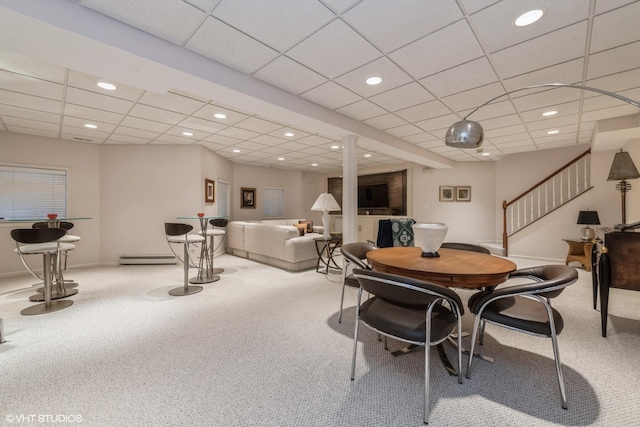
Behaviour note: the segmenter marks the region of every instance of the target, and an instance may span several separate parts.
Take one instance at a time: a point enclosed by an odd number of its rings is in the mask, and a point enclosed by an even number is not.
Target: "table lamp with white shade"
[[[330,221],[329,211],[337,211],[342,209],[332,194],[327,192],[328,193],[321,193],[317,200],[315,202],[311,209],[313,211],[319,211],[323,212],[322,217],[322,223],[324,228],[323,235],[323,239],[329,239],[330,235],[329,231]]]

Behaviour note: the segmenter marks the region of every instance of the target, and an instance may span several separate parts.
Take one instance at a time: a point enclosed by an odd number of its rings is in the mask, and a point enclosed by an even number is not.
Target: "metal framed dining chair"
[[[470,251],[475,252],[482,253],[490,255],[491,253],[489,249],[483,246],[467,243],[449,242],[445,242],[439,247],[444,248],[462,250]]]
[[[366,255],[369,251],[377,249],[375,245],[369,242],[356,242],[342,245],[340,249],[345,261],[343,268],[343,279],[338,322],[342,324],[342,316],[345,291],[345,286],[359,287],[358,281],[351,272],[353,268],[370,269],[370,267],[367,263],[366,259]]]
[[[210,240],[209,249],[210,253],[209,255],[212,268],[211,271],[214,274],[219,274],[225,271],[223,268],[213,268],[214,263],[215,253],[218,248],[223,244],[226,236],[226,227],[228,223],[228,219],[222,218],[213,218],[208,221],[211,227],[206,229],[206,235]],[[220,241],[218,245],[214,247],[215,237],[221,237]]]
[[[482,339],[486,322],[513,330],[533,335],[551,338],[560,391],[562,408],[567,409],[568,406],[557,339],[564,327],[564,321],[560,313],[551,306],[551,299],[556,297],[568,286],[576,282],[578,275],[575,268],[562,265],[544,265],[514,271],[508,278],[512,279],[516,278],[531,279],[521,283],[509,286],[502,284],[492,289],[478,292],[469,298],[468,306],[475,319],[471,342],[470,354],[474,353],[476,337],[480,334],[479,343],[482,344]],[[469,357],[466,375],[469,379],[473,357]]]
[[[183,287],[171,289],[168,293],[173,296],[184,296],[194,294],[203,290],[202,286],[189,285],[189,269],[190,265],[189,254],[189,244],[201,243],[205,240],[204,236],[196,234],[188,234],[194,227],[188,224],[176,223],[165,223],[165,232],[167,241],[171,250],[177,258],[182,261],[184,268],[184,282]],[[182,259],[177,255],[173,249],[172,244],[182,244],[183,248],[183,255]]]
[[[410,278],[364,269],[354,269],[353,274],[360,284],[358,295],[351,370],[351,380],[355,379],[355,372],[360,323],[385,336],[404,342],[425,347],[425,368],[423,422],[427,425],[430,413],[429,402],[429,383],[430,347],[447,340],[450,335],[457,331],[458,357],[458,382],[462,385],[462,370],[461,319],[463,308],[460,298],[452,289]],[[362,303],[362,291],[368,292],[373,296]]]
[[[44,283],[44,303],[34,305],[22,310],[20,314],[27,315],[34,315],[47,313],[57,311],[68,307],[73,304],[73,300],[60,300],[52,301],[52,287],[53,277],[55,270],[60,268],[60,253],[64,250],[69,250],[73,249],[74,245],[70,243],[63,243],[58,240],[65,235],[66,230],[59,228],[31,228],[29,229],[15,229],[11,231],[11,236],[16,243],[16,251],[19,255],[22,262],[29,272]],[[43,277],[39,276],[29,265],[23,256],[37,254],[43,255]]]

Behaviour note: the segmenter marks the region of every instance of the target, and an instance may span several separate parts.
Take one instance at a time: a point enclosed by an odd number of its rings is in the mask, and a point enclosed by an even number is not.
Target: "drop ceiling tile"
[[[543,130],[556,129],[558,128],[577,124],[579,119],[578,113],[573,115],[569,115],[557,117],[549,118],[548,120],[538,121],[527,123],[526,128],[531,132],[539,130]]]
[[[506,127],[510,126],[521,125],[522,123],[520,117],[516,114],[512,114],[493,118],[484,119],[480,122],[485,131],[493,129]],[[474,118],[475,121],[478,118]]]
[[[438,140],[432,140],[434,141],[430,141],[418,143],[416,145],[422,148],[430,150],[432,148],[441,146],[445,142]]]
[[[107,132],[98,130],[83,128],[72,126],[63,126],[61,131],[63,135],[70,135],[88,139],[92,139],[92,142],[104,142],[109,136],[111,132]]]
[[[343,74],[372,61],[381,56],[380,52],[357,33],[346,25],[342,20],[335,20],[290,50],[287,55],[306,66],[331,79]],[[339,49],[334,48],[339,45]]]
[[[617,117],[635,114],[637,114],[638,110],[637,108],[629,104],[622,104],[617,107],[611,107],[604,109],[600,109],[589,111],[584,111],[582,115],[582,121],[594,121]]]
[[[513,115],[517,112],[512,102],[508,100],[503,101],[494,101],[478,109],[471,109],[457,113],[462,117],[467,117],[473,113],[473,117],[469,119],[480,122],[490,119]]]
[[[191,116],[181,121],[178,125],[187,129],[195,130],[200,131],[211,133],[216,133],[228,127],[224,125],[216,122],[215,122],[198,118]]]
[[[596,3],[595,14],[597,15],[621,6],[631,3],[637,0],[607,0],[606,2],[600,1]]]
[[[281,145],[278,147],[282,147],[288,149],[293,152],[302,150],[308,148],[309,148],[309,146],[305,144],[303,144],[296,142],[291,141]]]
[[[278,146],[272,146],[261,150],[261,152],[269,154],[276,156],[279,155],[286,154],[290,151],[288,149]]]
[[[130,144],[147,144],[151,141],[147,138],[141,138],[133,136],[117,134],[112,134],[104,143],[111,144],[119,144],[123,143]]]
[[[220,135],[243,140],[248,140],[257,137],[259,133],[247,130],[234,127],[230,127],[218,132],[218,135]]]
[[[388,129],[394,127],[400,126],[407,123],[406,121],[393,114],[389,113],[369,119],[362,121],[365,123],[376,128],[381,130]]]
[[[411,82],[412,78],[387,58],[382,57],[337,78],[335,82],[360,95],[366,98]],[[370,85],[365,82],[370,77],[378,77],[382,78],[382,82],[376,85]]]
[[[170,135],[177,136],[183,138],[189,139],[193,141],[197,141],[211,136],[211,133],[205,132],[199,131],[201,132],[195,131],[195,132],[190,128],[186,128],[179,125],[168,130],[165,134]],[[188,135],[183,135],[183,132],[190,132],[194,134],[190,136]]]
[[[185,119],[185,115],[162,109],[140,104],[136,104],[129,113],[130,116],[154,121],[158,121],[175,125]]]
[[[581,22],[573,25],[539,37],[490,55],[490,59],[498,75],[503,79],[507,78],[578,58],[584,55],[587,22]],[[549,46],[555,46],[551,50]]]
[[[144,90],[123,84],[109,79],[105,79],[76,71],[74,70],[69,70],[68,86],[86,90],[98,93],[104,95],[131,101],[136,101],[144,94]],[[97,83],[102,81],[113,84],[117,87],[116,90],[108,90],[98,87]]]
[[[267,133],[276,131],[278,129],[282,129],[283,125],[281,124],[259,118],[255,117],[250,117],[235,124],[235,127],[252,131],[260,133]]]
[[[389,111],[395,111],[420,104],[433,100],[434,96],[422,86],[415,82],[413,82],[374,96],[370,97],[369,100],[374,103]]]
[[[6,126],[8,132],[24,134],[39,136],[53,138],[59,138],[59,132],[54,132],[43,130],[30,128],[26,128],[15,126]]]
[[[640,40],[640,32],[638,29],[638,18],[640,15],[640,2],[636,2],[627,6],[605,13],[594,18],[590,48],[590,53],[598,52]]]
[[[29,109],[51,113],[60,113],[62,108],[62,103],[59,101],[38,97],[0,89],[0,105],[6,105],[20,108]]]
[[[326,78],[304,66],[284,56],[280,56],[270,63],[256,72],[253,76],[257,78],[294,94],[300,94],[320,85],[328,81]]]
[[[551,139],[556,140],[563,139],[567,138],[567,135],[574,134],[577,132],[577,123],[572,125],[562,126],[558,126],[551,128],[546,128],[542,130],[530,130],[530,134],[533,139],[537,142],[538,140]],[[559,130],[560,132],[556,134],[550,135],[547,132],[551,130]]]
[[[640,55],[637,54],[640,50],[640,42],[637,42],[595,54],[589,55],[589,63],[587,76],[587,80],[595,79],[600,77],[634,69],[640,68]]]
[[[328,148],[330,144],[334,143],[336,141],[317,135],[311,135],[306,137],[297,139],[297,142],[303,144],[316,147],[321,146],[325,146]]]
[[[60,129],[59,124],[49,123],[26,119],[13,117],[5,117],[3,120],[5,125],[9,128],[13,127],[17,127],[34,129],[46,131],[51,132],[56,132]]]
[[[418,127],[411,124],[407,124],[405,125],[389,129],[388,128],[385,132],[400,138],[403,137],[422,133],[424,131]]]
[[[119,124],[125,116],[122,114],[113,113],[88,107],[68,103],[64,105],[64,114],[68,116],[114,124]]]
[[[192,114],[194,115],[192,116],[230,126],[245,119],[250,116],[246,114],[235,111],[225,107],[212,104],[208,104]],[[224,114],[228,117],[223,119],[217,118],[214,115],[219,113]]]
[[[465,20],[461,20],[428,36],[418,40],[390,54],[390,58],[397,64],[416,79],[420,79],[480,57],[485,56],[483,51]]]
[[[204,56],[224,64],[247,74],[251,74],[273,60],[278,56],[278,52],[216,19],[209,17],[199,28],[186,44],[186,48]]]
[[[587,81],[586,85],[592,87],[606,90],[614,93],[636,88],[640,86],[640,68],[635,69]],[[590,97],[598,96],[596,92],[585,91],[585,98]]]
[[[214,152],[216,152],[220,150],[223,150],[228,148],[228,146],[222,144],[218,144],[206,141],[202,140],[204,141],[198,141],[197,144],[201,145],[206,148]]]
[[[119,126],[115,129],[114,134],[130,136],[133,136],[141,138],[145,138],[148,140],[152,140],[162,135],[161,133],[149,131],[147,130],[135,128],[124,126]]]
[[[300,151],[300,153],[305,154],[309,156],[314,156],[319,155],[325,152],[326,150],[316,147],[308,147]],[[308,160],[310,164],[313,159],[312,158]]]
[[[461,111],[478,107],[490,100],[505,93],[501,84],[497,82],[488,85],[468,90],[464,92],[449,96],[441,99],[441,101],[453,111]]]
[[[69,116],[65,116],[63,120],[63,125],[83,129],[92,130],[83,126],[86,123],[93,124],[99,127],[94,131],[110,133],[113,132],[116,127],[116,125],[108,123],[95,121],[89,121],[82,119]]]
[[[0,117],[4,116],[28,119],[45,122],[59,124],[61,119],[61,115],[57,114],[39,111],[32,110],[23,108],[0,104]]]
[[[442,116],[431,119],[419,121],[414,123],[417,126],[426,131],[433,131],[448,128],[456,122],[460,120],[458,116],[454,114],[448,114],[443,116]]]
[[[516,0],[514,1],[502,1],[472,15],[469,19],[481,43],[487,52],[491,53],[550,33],[588,18],[589,10],[589,3],[582,0],[537,0],[534,7],[545,10],[545,15],[534,24],[523,27],[518,27],[513,23],[517,17],[533,8],[531,2],[526,0]],[[584,35],[581,40],[584,44]]]
[[[550,89],[513,99],[513,103],[519,111],[526,111],[544,109],[554,109],[553,106],[573,101],[579,101],[581,96],[581,92],[582,91],[570,88],[559,88],[555,89]]]
[[[498,128],[491,129],[485,132],[485,137],[492,139],[495,138],[505,136],[521,135],[523,134],[528,136],[526,127],[522,124],[518,124],[520,125],[509,126]]]
[[[343,15],[344,19],[374,45],[384,52],[387,53],[406,45],[426,35],[442,28],[462,18],[462,14],[455,2],[438,2],[437,6],[428,4],[421,0],[403,0],[401,8],[393,2],[382,0],[373,0],[360,3]]]
[[[437,100],[436,100],[397,111],[395,114],[410,122],[414,122],[450,114],[452,112],[443,103]]]
[[[217,134],[215,134],[205,138],[205,141],[223,145],[228,146],[236,144],[240,142],[242,140],[235,138],[233,138]]]
[[[314,0],[270,0],[267,6],[261,7],[256,5],[255,1],[247,0],[222,1],[213,12],[213,16],[248,35],[281,52],[285,51],[299,42],[335,18],[335,14],[318,1]]]
[[[111,0],[107,2],[100,0],[82,0],[81,5],[89,8],[151,34],[179,45],[183,43],[187,37],[200,22],[203,17],[203,12],[183,1],[161,0],[137,0],[133,2],[126,0]]]
[[[427,142],[435,141],[439,141],[441,140],[428,132],[421,132],[423,133],[408,136],[401,138],[407,141],[415,144],[419,144]]]
[[[11,91],[55,100],[62,101],[64,88],[62,84],[55,83],[48,81],[0,70],[0,89],[3,89]]]
[[[485,135],[494,145],[502,147],[504,143],[504,145],[516,143],[523,145],[524,143],[531,144],[532,140],[529,133],[525,132],[506,135],[501,136],[493,135],[490,136],[488,131]]]
[[[324,0],[324,4],[325,4],[335,12],[340,13],[350,8],[362,0]]]
[[[190,145],[195,143],[195,140],[187,137],[167,134],[163,134],[151,142],[156,143],[165,143],[185,145]]]
[[[432,93],[441,98],[453,94],[498,81],[498,78],[488,60],[485,56],[481,57],[466,63],[435,74],[418,81]]]
[[[302,97],[332,110],[355,102],[361,98],[361,97],[331,81],[328,82],[309,91],[301,94]]]
[[[171,92],[164,94],[159,94],[148,91],[147,90],[138,102],[142,104],[188,115],[192,114],[201,108],[207,103],[183,95],[179,95]]]
[[[288,127],[284,127],[269,133],[269,135],[274,137],[283,139],[287,141],[296,140],[310,136],[311,134],[302,130],[296,128]],[[287,133],[292,133],[295,134],[291,137],[284,135]]]
[[[584,58],[580,58],[547,67],[504,80],[503,83],[507,91],[510,91],[534,85],[550,83],[563,83],[568,84],[581,82],[584,66]],[[514,93],[513,97],[519,97],[532,92],[528,91]]]
[[[132,128],[144,130],[152,132],[156,134],[165,132],[171,128],[171,125],[155,121],[137,118],[135,117],[127,116],[122,121],[120,125]]]
[[[580,101],[573,101],[560,104],[551,104],[542,108],[535,109],[521,112],[520,113],[521,118],[526,122],[530,122],[543,121],[552,118],[575,114],[578,114],[580,110]],[[552,110],[559,111],[556,115],[546,117],[541,115],[545,112]]]
[[[286,140],[268,135],[260,135],[250,140],[250,141],[270,146],[277,146],[287,142],[286,141]]]
[[[66,72],[65,68],[32,58],[4,50],[0,50],[0,69],[19,74],[52,82],[64,84]]]
[[[357,120],[363,120],[381,115],[388,112],[367,100],[362,100],[357,102],[338,109],[336,111],[342,114],[344,114]]]
[[[125,114],[130,111],[134,104],[130,101],[125,100],[71,87],[68,87],[66,94],[66,102],[69,103],[81,106],[92,107],[114,113]]]

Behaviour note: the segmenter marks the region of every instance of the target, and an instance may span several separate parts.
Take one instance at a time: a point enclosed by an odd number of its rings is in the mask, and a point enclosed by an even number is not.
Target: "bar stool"
[[[74,248],[74,245],[70,243],[62,243],[58,240],[66,233],[66,230],[58,228],[15,229],[11,231],[11,236],[16,242],[16,247],[15,251],[19,254],[21,260],[29,272],[44,282],[44,303],[35,305],[22,310],[20,314],[27,315],[34,315],[47,313],[60,310],[68,307],[72,305],[74,301],[68,300],[60,300],[52,301],[52,268],[59,269],[60,252],[63,250],[70,250]],[[38,276],[29,266],[23,256],[32,254],[39,254],[43,255],[44,277]]]
[[[206,236],[208,236],[210,240],[210,244],[209,247],[211,252],[210,255],[212,270],[212,274],[219,274],[225,271],[223,268],[213,268],[214,262],[215,252],[222,244],[226,235],[226,231],[225,229],[228,223],[228,219],[220,218],[209,219],[209,224],[213,227],[206,230]],[[214,248],[214,241],[216,236],[222,236],[221,240],[217,247]]]
[[[170,289],[169,294],[173,296],[184,296],[197,293],[203,290],[203,286],[193,286],[189,285],[189,244],[200,243],[204,242],[205,237],[195,234],[187,234],[193,230],[193,226],[187,224],[177,223],[165,223],[165,234],[170,248],[176,257],[180,259],[173,249],[172,243],[182,244],[184,248],[183,257],[182,261],[184,266],[184,286],[179,288]]]
[[[75,249],[75,243],[81,240],[80,236],[69,234],[69,230],[74,227],[74,223],[63,221],[58,221],[53,224],[46,222],[37,222],[32,225],[32,228],[51,228],[55,227],[64,229],[67,233],[58,240],[62,243],[73,243],[73,248],[66,250],[61,250],[60,255],[64,257],[64,266],[60,265],[60,268],[55,268],[51,286],[55,288],[52,292],[52,299],[64,298],[78,293],[78,290],[66,289],[79,287],[77,283],[72,280],[64,280],[64,271],[67,271],[67,260],[69,250]],[[32,301],[43,301],[44,297],[41,295],[35,295],[29,298]],[[36,290],[42,294],[45,288],[40,288]]]

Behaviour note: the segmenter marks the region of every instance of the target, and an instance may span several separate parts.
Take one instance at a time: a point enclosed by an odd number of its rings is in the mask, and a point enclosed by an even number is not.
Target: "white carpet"
[[[181,285],[181,266],[125,266],[85,269],[66,274],[81,283],[72,307],[42,316],[20,316],[20,310],[32,304],[27,298],[34,293],[30,276],[0,279],[0,315],[5,321],[6,342],[1,344],[0,425],[169,426],[422,426],[423,349],[397,359],[385,352],[373,333],[363,327],[355,381],[349,379],[356,290],[348,287],[342,325],[337,322],[342,277],[313,272],[292,273],[228,255],[216,259],[216,265],[225,268],[220,281],[204,285],[204,291],[187,297],[169,297],[168,290]],[[592,309],[590,273],[579,269],[580,279],[553,302],[563,315],[566,327],[559,339],[570,409],[561,409],[550,341],[488,325],[483,352],[496,358],[495,365],[475,360],[471,379],[461,385],[444,371],[432,348],[430,426],[524,426],[563,425],[632,426],[640,424],[640,395],[637,391],[640,374],[640,292],[611,290],[608,339],[600,336],[600,313]],[[472,330],[472,315],[464,315],[464,330]],[[521,267],[540,264],[533,261],[513,259]],[[462,291],[464,301],[473,291]],[[447,348],[454,361],[455,349]],[[392,349],[403,347],[392,341]],[[69,415],[81,416],[73,422]]]

